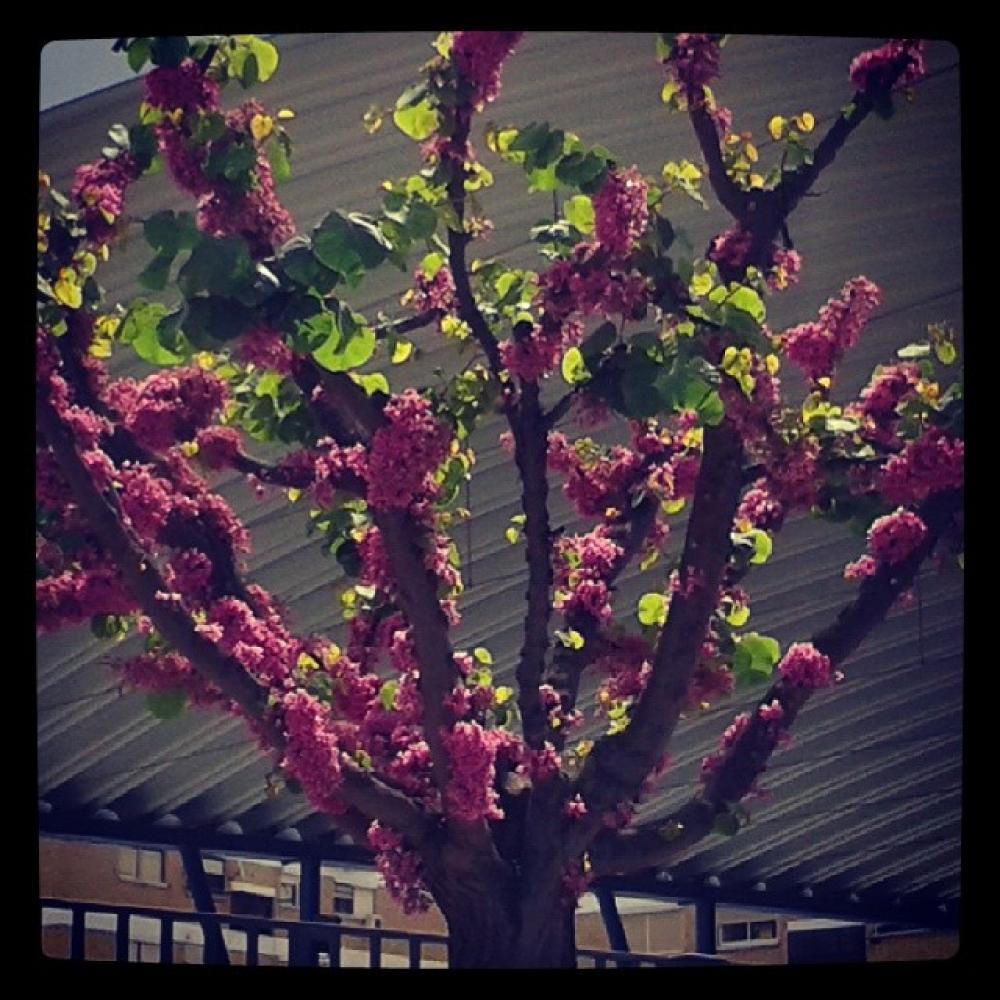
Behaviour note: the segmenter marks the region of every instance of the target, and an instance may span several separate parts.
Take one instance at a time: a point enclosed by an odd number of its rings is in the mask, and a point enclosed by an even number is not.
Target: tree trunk
[[[505,905],[496,886],[486,886],[480,883],[449,894],[449,898],[441,904],[449,927],[449,963],[451,968],[576,968],[575,913],[574,907],[550,901],[539,901],[538,905],[549,911],[538,920],[524,921],[542,928],[539,933],[522,933],[518,908]]]

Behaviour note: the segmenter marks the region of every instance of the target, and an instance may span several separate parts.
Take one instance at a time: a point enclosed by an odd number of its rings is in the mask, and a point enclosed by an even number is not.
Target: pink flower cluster
[[[553,471],[567,475],[563,492],[581,516],[602,516],[607,508],[622,503],[629,490],[637,484],[644,462],[639,454],[623,446],[615,446],[602,454],[582,456],[561,432],[550,432],[548,446],[548,465]]]
[[[746,266],[749,253],[753,243],[753,235],[751,231],[743,228],[738,225],[734,225],[715,238],[712,243],[707,256],[721,266],[734,270],[740,269]]]
[[[812,380],[831,375],[836,364],[845,351],[856,345],[863,329],[872,314],[881,303],[881,293],[878,286],[861,275],[845,283],[838,298],[831,298],[820,310],[818,321],[802,324],[786,332],[784,339],[785,351],[790,361],[802,370]]]
[[[703,88],[719,75],[720,47],[718,37],[707,34],[682,33],[677,35],[671,52],[666,62],[666,66],[673,80],[682,86],[689,101],[695,103],[703,100]]]
[[[624,259],[612,255],[599,243],[580,242],[573,250],[569,258],[555,262],[539,276],[539,300],[548,324],[562,323],[575,312],[582,316],[599,315],[607,317],[618,315],[630,316],[648,300],[648,290],[644,278],[638,272],[629,270]]]
[[[216,687],[202,678],[192,667],[190,661],[175,652],[147,653],[113,664],[113,668],[127,685],[138,690],[156,693],[165,693],[179,690],[185,693],[190,704],[199,707],[212,707],[227,701]]]
[[[907,559],[915,549],[922,544],[927,534],[927,527],[920,517],[902,507],[894,512],[879,518],[870,526],[868,533],[868,551],[878,562],[896,565]]]
[[[260,614],[238,598],[226,597],[217,601],[207,609],[207,619],[204,624],[196,626],[196,630],[215,643],[223,653],[236,659],[251,675],[265,679],[272,685],[280,685],[292,672],[303,645],[287,631],[279,615],[271,609],[266,609]]]
[[[154,451],[162,451],[181,441],[193,439],[198,431],[209,424],[228,398],[227,384],[209,371],[194,367],[157,372],[138,384],[129,378],[110,383],[105,394],[105,401],[119,416],[124,426],[141,445]]]
[[[924,77],[927,71],[924,59],[925,43],[917,39],[895,39],[878,48],[861,53],[851,63],[849,73],[851,82],[858,91],[870,91],[883,89],[892,84],[893,89],[900,89],[912,85]]]
[[[611,595],[607,581],[623,554],[623,549],[608,536],[608,529],[602,524],[588,533],[564,537],[557,541],[554,554],[556,585],[569,593],[555,604],[568,618],[580,613],[589,614],[601,623],[607,623],[612,618]]]
[[[446,266],[441,266],[430,280],[420,267],[414,273],[414,288],[408,303],[414,310],[421,312],[432,310],[438,313],[439,327],[444,316],[457,310],[456,288],[450,269]]]
[[[176,184],[198,199],[197,224],[200,230],[214,237],[238,236],[246,241],[251,253],[257,258],[266,256],[295,233],[294,221],[277,197],[272,169],[265,150],[253,137],[250,126],[254,116],[266,114],[259,101],[251,100],[225,114],[226,135],[201,146],[191,141],[192,128],[187,118],[177,121],[167,118],[156,126],[158,144]],[[218,109],[218,85],[207,77],[199,65],[189,60],[176,69],[156,69],[146,77],[147,102],[163,109],[182,108],[187,116]],[[248,191],[239,190],[224,179],[206,176],[204,170],[210,151],[239,142],[257,148],[253,180]]]
[[[811,690],[831,685],[833,681],[832,665],[829,659],[809,642],[792,644],[778,665],[778,669],[783,679],[793,686]]]
[[[260,369],[273,371],[283,375],[291,375],[294,358],[294,354],[285,343],[282,335],[279,331],[266,327],[256,327],[241,338],[238,349],[239,358],[245,363],[251,364]]]
[[[513,52],[524,32],[472,31],[455,32],[451,56],[462,78],[473,86],[473,95],[470,103],[479,110],[498,96],[500,91],[500,74],[503,63]]]
[[[46,577],[36,582],[36,629],[41,634],[54,632],[66,626],[81,623],[96,615],[129,615],[138,609],[138,603],[120,578],[117,568],[109,560],[93,559],[84,568]]]
[[[880,367],[869,385],[861,393],[862,409],[863,414],[876,420],[894,417],[896,409],[905,398],[912,393],[921,378],[921,371],[916,364],[903,364]]]
[[[567,349],[580,343],[583,336],[583,327],[575,321],[567,320],[562,323],[544,322],[535,326],[527,336],[502,342],[499,347],[502,363],[510,372],[525,381],[535,381],[555,370]]]
[[[287,741],[282,767],[301,784],[310,802],[318,809],[336,813],[342,808],[337,795],[343,780],[338,741],[332,729],[329,707],[301,688],[287,692],[281,699],[281,715]]]
[[[431,904],[431,898],[423,881],[422,863],[416,853],[404,849],[402,836],[374,821],[368,829],[368,841],[370,846],[377,851],[376,864],[390,893],[407,914],[427,911]]]
[[[766,529],[780,527],[784,516],[784,510],[782,504],[774,498],[766,479],[757,479],[743,497],[736,513],[736,521],[748,521],[752,527]]]
[[[199,460],[210,469],[217,470],[233,466],[241,453],[242,440],[240,434],[234,427],[212,426],[199,431],[196,439]]]
[[[648,223],[649,213],[647,201],[648,185],[635,166],[629,169],[617,169],[610,171],[600,191],[592,200],[595,214],[595,230],[598,243],[614,255],[624,257],[630,253],[634,244],[642,235]]]
[[[191,59],[185,59],[177,68],[159,67],[147,74],[144,80],[146,104],[168,112],[180,109],[186,113],[218,109],[220,90],[218,83],[206,76],[200,65]]]
[[[892,456],[884,466],[879,484],[880,492],[890,503],[907,505],[921,502],[933,494],[947,490],[960,488],[964,481],[964,441],[950,437],[936,427],[931,427],[918,439],[909,443],[900,454]]]
[[[644,690],[652,670],[651,663],[653,652],[649,644],[642,636],[634,635],[605,636],[604,649],[594,662],[595,669],[606,676],[599,686],[598,693],[599,705],[638,697]]]
[[[849,563],[845,566],[843,575],[845,580],[849,582],[857,582],[874,575],[878,569],[878,563],[872,556],[865,554],[858,559]]]
[[[724,732],[720,740],[720,749],[702,759],[700,771],[700,779],[703,783],[707,783],[719,769],[725,759],[727,751],[733,747],[743,735],[750,725],[751,719],[749,713],[744,712],[737,715]]]
[[[774,290],[782,290],[798,283],[802,267],[802,257],[796,250],[789,250],[782,247],[776,247],[773,254],[771,269],[768,274],[766,280],[768,287]]]
[[[79,166],[76,170],[71,192],[72,197],[84,210],[84,222],[89,240],[99,246],[110,241],[116,230],[115,224],[124,212],[125,191],[140,176],[136,163],[130,155],[123,152],[113,159],[103,158],[95,162]]]
[[[474,722],[458,722],[448,731],[444,732],[442,740],[449,757],[452,774],[444,793],[444,803],[448,814],[461,821],[473,823],[482,819],[499,820],[505,815],[498,805],[499,797],[494,787],[495,774],[496,745],[490,733]]]
[[[447,457],[451,436],[448,427],[433,416],[430,405],[415,389],[408,389],[403,393],[392,397],[383,410],[387,424],[377,430],[373,436],[364,477],[368,487],[367,499],[370,506],[376,510],[405,509],[421,494],[431,491],[433,487],[428,478]]]

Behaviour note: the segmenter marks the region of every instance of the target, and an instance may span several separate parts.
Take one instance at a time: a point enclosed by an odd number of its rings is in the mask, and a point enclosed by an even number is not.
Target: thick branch
[[[518,411],[519,415],[515,431],[515,459],[522,479],[522,508],[525,514],[526,558],[529,570],[524,638],[517,670],[518,696],[525,740],[531,747],[540,748],[546,732],[545,718],[538,692],[549,644],[548,628],[551,612],[551,591],[553,579],[551,548],[552,538],[548,511],[547,436],[541,413],[538,384],[524,382]]]
[[[746,212],[749,199],[746,193],[742,192],[728,175],[722,158],[718,132],[715,123],[703,103],[690,103],[689,108],[689,116],[701,149],[707,163],[709,180],[718,200],[729,213],[736,218],[742,220]]]
[[[633,798],[665,750],[686,700],[687,691],[711,613],[716,605],[720,580],[729,552],[729,535],[742,486],[742,445],[737,431],[727,422],[705,431],[703,459],[679,573],[682,588],[673,596],[669,617],[658,641],[649,681],[624,734],[602,739],[588,758],[575,788],[587,802],[588,814],[575,824],[566,842],[565,856],[576,857],[599,828],[602,814],[620,802]]]
[[[592,858],[597,874],[623,873],[668,864],[710,832],[717,817],[744,798],[765,769],[782,733],[789,730],[813,691],[793,686],[780,679],[754,701],[754,708],[778,700],[784,713],[779,723],[767,723],[753,710],[750,725],[728,753],[704,790],[670,816],[635,829],[599,836],[592,847]],[[885,566],[862,583],[857,598],[843,609],[832,624],[814,635],[810,641],[837,666],[843,664],[871,631],[882,620],[903,591],[911,586],[923,561],[928,556],[962,504],[962,491],[951,491],[930,498],[918,512],[930,530],[922,543],[904,562],[895,567]]]

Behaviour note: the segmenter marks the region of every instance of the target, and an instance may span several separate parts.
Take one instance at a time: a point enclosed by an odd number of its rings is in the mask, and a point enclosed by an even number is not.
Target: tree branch
[[[754,700],[754,707],[780,702],[783,714],[779,722],[767,723],[753,710],[750,724],[728,753],[702,792],[668,817],[632,830],[602,834],[595,840],[591,853],[596,874],[624,873],[667,864],[712,831],[716,818],[744,798],[763,772],[783,733],[788,731],[813,692],[778,680]],[[810,642],[836,666],[842,665],[883,618],[904,590],[911,586],[921,565],[962,506],[962,490],[935,495],[923,504],[918,513],[929,529],[923,543],[902,563],[895,567],[882,566],[876,574],[862,582],[857,598],[845,607],[832,624],[814,635]]]
[[[725,420],[720,426],[705,429],[703,457],[680,569],[681,590],[674,595],[666,624],[659,637],[648,684],[623,735],[603,738],[591,753],[574,787],[587,804],[588,814],[574,824],[566,839],[564,853],[569,859],[579,854],[600,827],[602,813],[633,797],[666,748],[686,699],[687,690],[711,614],[717,603],[719,582],[729,554],[729,537],[742,486],[742,443],[736,430]]]
[[[689,103],[689,117],[708,167],[709,181],[720,203],[735,219],[742,220],[746,212],[749,200],[748,195],[740,190],[728,175],[722,158],[718,132],[715,123],[703,103]]]
[[[118,566],[123,579],[161,635],[181,655],[187,659],[196,672],[239,706],[245,715],[263,725],[262,732],[277,755],[284,753],[285,739],[277,723],[267,715],[267,692],[237,661],[221,653],[217,646],[196,632],[190,615],[170,602],[159,600],[156,594],[170,590],[153,563],[123,524],[120,513],[95,485],[78,454],[74,440],[47,399],[36,400],[36,422],[98,540]],[[431,824],[407,797],[345,761],[343,798],[368,817],[384,819],[417,844],[426,840]]]

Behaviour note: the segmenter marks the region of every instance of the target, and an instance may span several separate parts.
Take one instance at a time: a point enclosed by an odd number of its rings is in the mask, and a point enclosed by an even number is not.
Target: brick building
[[[793,960],[808,961],[811,953],[827,961],[879,961],[941,959],[957,952],[956,933],[927,933],[840,921],[792,918],[772,912],[719,906],[716,915],[716,949],[719,957],[733,964],[787,964]],[[39,891],[43,898],[115,904],[185,913],[196,909],[178,850],[44,838],[40,840]],[[422,914],[405,915],[388,893],[376,873],[357,868],[323,864],[321,871],[319,921],[338,924],[343,930],[341,964],[367,966],[367,938],[346,933],[353,927],[445,935],[448,929],[436,908]],[[216,912],[289,923],[300,920],[300,865],[271,859],[249,859],[204,852],[203,863]],[[616,904],[632,952],[673,956],[696,952],[695,910],[692,905],[635,897],[621,897]],[[577,943],[579,949],[610,950],[609,940],[595,896],[582,897],[577,916]],[[129,918],[129,961],[159,962],[159,922],[135,914]],[[115,921],[112,914],[90,914],[87,919],[85,956],[92,960],[113,960]],[[43,913],[43,954],[50,957],[68,957],[70,913],[53,908]],[[179,922],[174,925],[174,962],[203,962],[203,934],[198,924]],[[260,965],[288,964],[288,931],[279,928],[259,942]],[[235,965],[245,961],[245,937],[239,929],[225,930],[226,947]],[[403,944],[386,940],[381,963],[388,967],[406,964]],[[423,966],[446,965],[444,946],[427,942],[422,951]],[[819,950],[801,947],[807,940],[821,945]]]

